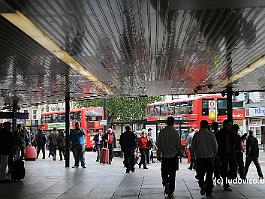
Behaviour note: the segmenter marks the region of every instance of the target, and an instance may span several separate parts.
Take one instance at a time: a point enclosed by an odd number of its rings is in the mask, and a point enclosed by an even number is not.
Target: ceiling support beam
[[[265,66],[265,55],[263,55],[263,56],[254,61],[243,69],[230,77],[223,80],[223,82],[218,86],[222,88],[223,88],[231,84],[237,80],[249,74],[259,68],[263,66]]]

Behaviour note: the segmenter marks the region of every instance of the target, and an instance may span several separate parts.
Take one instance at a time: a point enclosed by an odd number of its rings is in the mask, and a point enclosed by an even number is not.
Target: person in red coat
[[[139,168],[141,168],[142,163],[143,164],[143,168],[145,169],[149,169],[146,167],[147,157],[147,153],[149,153],[148,144],[148,140],[147,136],[146,131],[144,128],[142,131],[142,134],[140,138],[139,139],[139,148],[141,155],[141,160],[139,164]]]

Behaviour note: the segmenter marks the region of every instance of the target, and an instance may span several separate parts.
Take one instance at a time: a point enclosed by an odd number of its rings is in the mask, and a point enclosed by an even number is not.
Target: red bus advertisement
[[[100,125],[100,121],[104,119],[104,112],[102,107],[89,107],[87,108],[74,109],[70,111],[70,129],[73,129],[75,126],[75,122],[79,122],[80,123],[80,127],[84,129],[85,133],[86,141],[86,148],[91,150],[94,144],[93,139],[99,130],[103,130],[104,127]],[[59,130],[65,130],[65,112],[63,111],[55,111],[51,112],[41,113],[41,129],[44,131],[49,131],[53,129],[53,128],[57,128]]]
[[[187,124],[183,124],[181,129],[182,143],[184,146],[186,143],[186,139],[188,132],[189,128],[199,129],[201,120],[206,120],[210,123],[215,121],[221,124],[227,117],[227,101],[226,97],[222,97],[221,95],[208,95],[206,96],[202,96],[190,98],[173,100],[171,101],[166,101],[156,102],[148,105],[147,110],[148,115],[147,117],[147,121],[165,120],[167,117],[171,116],[177,119],[184,120],[192,120],[192,122],[188,122]],[[243,102],[233,102],[233,120],[241,120],[245,119],[245,115],[243,107]],[[162,124],[160,128],[163,126]],[[178,126],[175,127],[178,128]]]

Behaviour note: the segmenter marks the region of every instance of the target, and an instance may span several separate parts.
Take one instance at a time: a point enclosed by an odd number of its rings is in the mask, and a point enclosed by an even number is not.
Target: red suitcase
[[[31,146],[26,146],[25,160],[29,161],[32,160],[30,161],[35,161],[37,158],[37,152],[35,147]]]
[[[104,164],[107,163],[108,165],[109,161],[109,149],[107,148],[102,148],[101,151],[100,163]]]

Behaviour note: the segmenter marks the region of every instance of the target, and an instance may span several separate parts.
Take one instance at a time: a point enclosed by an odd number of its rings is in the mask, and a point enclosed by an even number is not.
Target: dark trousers
[[[218,179],[220,178],[221,164],[220,160],[220,156],[218,155],[216,155],[214,159],[214,177]]]
[[[79,161],[81,162],[81,166],[85,166],[85,156],[84,158],[85,152],[85,146],[83,145],[74,145],[73,148],[73,153],[75,161],[75,165],[74,166],[78,167],[79,165]]]
[[[64,147],[60,147],[58,148],[59,152],[60,160],[63,160],[63,158],[65,155],[65,148]]]
[[[110,144],[108,145],[109,153],[109,160],[111,164],[113,157],[113,148],[112,144]]]
[[[243,153],[241,152],[236,152],[236,158],[237,166],[240,177],[240,178],[244,179],[246,177],[245,172],[244,164],[243,159]]]
[[[100,159],[101,151],[102,145],[100,144],[96,144],[97,155],[97,159],[95,160],[99,161]]]
[[[245,175],[247,175],[249,167],[252,161],[253,161],[256,167],[259,177],[263,177],[262,171],[258,160],[258,157],[253,157],[247,156],[246,158],[245,171]]]
[[[45,159],[45,145],[38,145],[37,148],[37,158],[39,155],[41,149],[43,155],[43,159]]]
[[[176,171],[178,168],[179,164],[178,160],[178,156],[176,156],[172,158],[162,158],[161,167],[161,169],[162,183],[164,187],[168,182],[169,184],[170,193],[173,193],[175,189],[175,183]]]
[[[200,188],[202,188],[205,184],[206,186],[206,190],[210,192],[213,188],[214,187],[213,182],[214,163],[214,158],[198,158],[196,161],[196,165],[197,177]],[[205,176],[206,173],[206,180],[204,180]]]
[[[133,150],[131,151],[124,151],[124,161],[125,167],[129,170],[134,170],[134,152]]]
[[[147,161],[147,153],[149,153],[149,150],[147,149],[140,149],[141,159],[139,165],[141,166],[142,164],[145,168],[146,167]]]
[[[146,163],[149,164],[150,164],[150,151],[151,150],[147,149],[146,154]]]
[[[193,152],[191,148],[187,149],[190,151],[190,168],[192,169],[194,167],[195,163],[194,156]]]
[[[228,155],[224,155],[220,156],[221,169],[220,172],[221,176],[223,179],[224,184],[224,188],[229,187],[228,180],[226,179],[235,179],[237,176],[237,169],[236,158],[234,154],[230,154]]]

